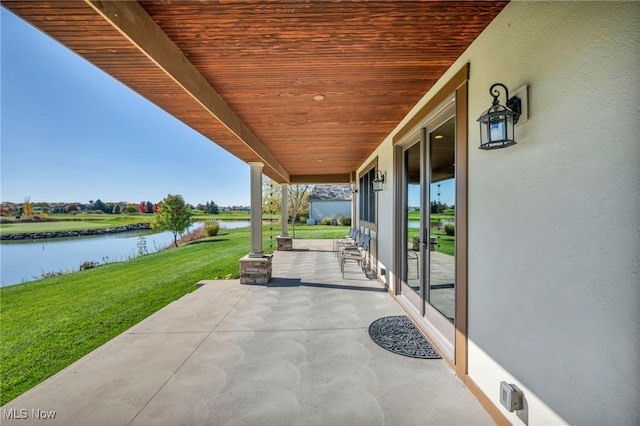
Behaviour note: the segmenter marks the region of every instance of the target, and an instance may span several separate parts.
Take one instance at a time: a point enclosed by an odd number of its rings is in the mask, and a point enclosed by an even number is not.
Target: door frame
[[[404,140],[437,109],[440,104],[453,94],[455,98],[456,138],[456,244],[455,250],[456,260],[456,284],[455,288],[456,312],[453,362],[444,357],[452,366],[458,376],[466,382],[466,376],[468,372],[468,317],[467,313],[468,281],[468,176],[468,87],[470,64],[466,63],[422,108],[421,107],[393,137],[395,178],[394,199],[394,241],[402,241],[403,201],[402,180],[400,176],[399,162],[397,145]],[[399,244],[394,244],[394,273],[393,290],[395,295],[401,295],[401,269],[404,264],[402,248]],[[426,334],[433,338],[427,330],[426,321],[417,310],[403,305],[407,311]],[[396,299],[402,303],[401,297]]]

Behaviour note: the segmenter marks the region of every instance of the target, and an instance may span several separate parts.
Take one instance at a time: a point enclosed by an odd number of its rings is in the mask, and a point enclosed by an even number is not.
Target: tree
[[[263,175],[263,212],[267,214],[276,215],[280,214],[281,210],[281,205],[282,195],[281,186],[271,179]]]
[[[141,213],[146,213],[147,211],[147,203],[143,201],[142,201],[138,204],[137,210]]]
[[[112,211],[113,214],[119,214],[121,213],[121,209],[119,204],[114,204]]]
[[[56,214],[65,213],[65,206],[63,205],[59,205],[51,208],[50,211],[51,214]]]
[[[28,196],[24,198],[23,211],[25,216],[32,216],[33,214],[33,202],[32,204],[30,200],[31,200],[30,196]]]
[[[95,211],[96,210],[102,211],[105,213],[111,213],[111,209],[106,206],[104,202],[99,199],[97,199],[94,203],[93,207]]]
[[[149,201],[147,201],[146,206],[146,213],[152,213],[153,211],[153,204]]]
[[[431,201],[430,206],[430,213],[433,214],[441,214],[449,207],[445,204],[443,204],[439,201]]]
[[[292,226],[293,238],[295,238],[295,225],[296,217],[305,210],[309,210],[308,197],[312,186],[308,185],[290,185],[288,188],[288,210],[291,218]]]
[[[157,211],[154,214],[154,218],[152,222],[152,228],[163,231],[172,231],[174,238],[174,243],[177,248],[177,240],[178,234],[182,234],[190,224],[191,208],[184,201],[182,195],[175,195],[169,194],[159,203]]]
[[[127,214],[133,213],[137,212],[137,206],[133,204],[127,204],[125,207],[121,208],[121,212]]]
[[[219,208],[215,202],[213,201],[209,202],[211,203],[207,203],[206,208],[206,212],[212,214],[216,215],[219,214]]]

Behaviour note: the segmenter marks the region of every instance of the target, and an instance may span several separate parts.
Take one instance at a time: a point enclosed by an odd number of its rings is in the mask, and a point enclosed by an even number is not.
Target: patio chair
[[[357,230],[354,228],[350,228],[349,231],[348,235],[342,238],[338,238],[333,240],[333,249],[334,253],[336,251],[339,244],[353,239],[354,234]]]
[[[337,259],[339,263],[342,261],[342,255],[345,250],[351,250],[358,249],[361,247],[366,236],[366,234],[357,231],[354,239],[350,241],[346,241],[339,245],[336,254]]]
[[[368,263],[368,255],[369,247],[371,239],[370,235],[364,235],[359,245],[354,247],[352,246],[344,247],[340,254],[340,262],[342,277],[344,278],[346,262],[351,261],[356,262],[364,270]]]
[[[334,240],[334,252],[339,259],[339,254],[341,250],[345,247],[350,246],[356,246],[358,243],[360,235],[360,231],[355,228],[350,228],[349,235],[341,239]]]

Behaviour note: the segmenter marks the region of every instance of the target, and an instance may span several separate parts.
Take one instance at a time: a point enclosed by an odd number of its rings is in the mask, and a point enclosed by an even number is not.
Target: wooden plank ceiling
[[[265,162],[265,174],[280,182],[349,182],[351,172],[355,171],[507,3],[503,1],[259,1],[142,1],[138,2],[78,1],[21,1],[3,0],[1,4],[244,161]]]

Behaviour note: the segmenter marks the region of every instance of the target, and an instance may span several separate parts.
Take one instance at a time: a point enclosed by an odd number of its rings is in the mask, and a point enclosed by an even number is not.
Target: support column
[[[282,191],[281,198],[281,235],[277,237],[277,251],[288,251],[292,250],[292,238],[288,234],[288,184],[281,184]]]
[[[281,187],[282,191],[281,198],[281,221],[282,227],[281,236],[288,237],[288,184],[282,184]]]
[[[250,214],[251,226],[250,224],[251,246],[251,250],[249,257],[255,258],[258,257],[262,257],[264,254],[262,247],[262,172],[264,164],[260,162],[253,162],[249,164],[251,168],[251,184],[250,191],[251,195]]]
[[[250,207],[251,211],[250,215],[251,223],[250,231],[251,245],[251,252],[240,260],[240,284],[266,284],[271,280],[272,270],[272,256],[264,254],[262,247],[262,172],[264,164],[260,162],[253,162],[249,164],[251,168],[251,203]]]

